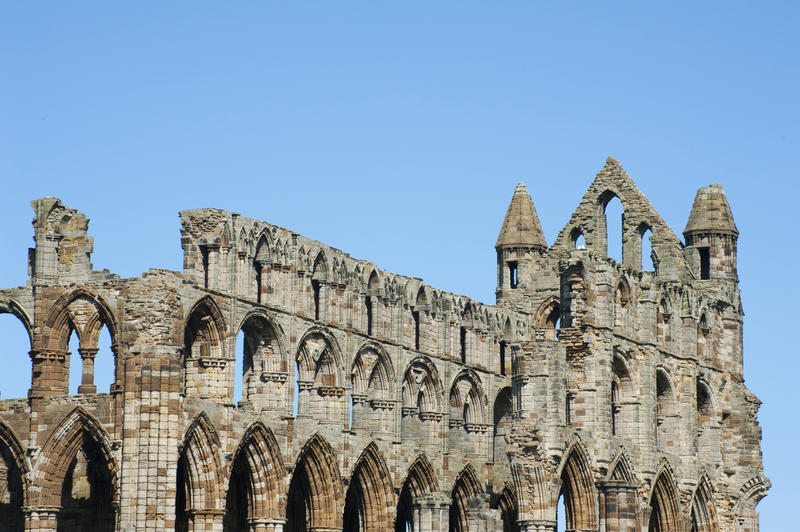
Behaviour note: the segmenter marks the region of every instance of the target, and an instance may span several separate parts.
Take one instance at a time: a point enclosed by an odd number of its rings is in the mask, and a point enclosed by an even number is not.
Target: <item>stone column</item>
[[[189,511],[189,519],[188,528],[189,532],[221,532],[223,527],[223,518],[225,511],[218,509],[193,509]]]
[[[57,517],[62,507],[56,506],[38,506],[34,507],[23,507],[25,522],[25,532],[55,532],[57,529]]]
[[[86,348],[80,347],[78,351],[81,357],[82,365],[82,373],[81,384],[78,388],[78,394],[93,394],[97,392],[96,386],[94,383],[94,363],[98,348]]]
[[[449,510],[451,502],[451,498],[448,493],[441,492],[418,497],[412,502],[413,514],[413,532],[447,532],[449,529]]]
[[[556,521],[542,520],[520,520],[518,523],[520,528],[520,532],[556,532],[557,523]]]
[[[623,481],[606,481],[598,484],[599,492],[600,532],[638,532],[637,511],[638,505],[636,487]]]
[[[285,523],[285,519],[265,518],[252,518],[248,520],[250,529],[250,532],[282,532]]]

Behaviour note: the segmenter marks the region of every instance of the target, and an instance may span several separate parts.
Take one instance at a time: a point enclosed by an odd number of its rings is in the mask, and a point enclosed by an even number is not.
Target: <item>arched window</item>
[[[424,287],[421,287],[417,293],[417,295],[414,308],[412,312],[412,316],[414,323],[414,344],[416,350],[420,350],[422,329],[422,313],[428,309],[428,299]]]
[[[623,278],[618,281],[615,291],[614,310],[614,324],[615,328],[623,329],[627,327],[630,313],[631,303],[631,290],[626,280]]]
[[[578,228],[572,230],[570,237],[574,249],[586,249],[586,240],[582,231]]]
[[[639,229],[639,235],[641,235],[641,245],[640,243],[641,254],[639,262],[639,268],[642,270],[652,271],[657,273],[655,257],[652,247],[652,240],[653,233],[649,226],[642,224]]]
[[[513,400],[510,386],[500,390],[494,404],[494,423],[493,446],[494,462],[498,464],[503,464],[508,460],[505,437],[510,429],[511,419],[513,411]]]
[[[608,191],[601,200],[604,209],[606,244],[606,256],[620,263],[624,261],[622,244],[623,232],[624,209],[622,203],[616,195]]]
[[[661,367],[656,372],[656,439],[657,447],[662,450],[670,449],[674,452],[678,451],[674,447],[674,440],[676,433],[675,428],[675,419],[677,415],[677,408],[675,394],[673,387],[667,374]]]
[[[269,246],[266,235],[262,235],[258,242],[252,264],[255,288],[256,301],[263,304],[266,291],[264,275],[269,265]]]
[[[78,389],[82,383],[83,375],[83,369],[82,360],[79,351],[80,347],[80,343],[77,332],[73,329],[69,337],[69,394],[73,395],[79,393]]]
[[[0,335],[3,339],[3,371],[4,375],[3,386],[0,390],[0,398],[5,399],[26,397],[31,384],[31,363],[29,353],[31,349],[30,338],[23,323],[13,314],[0,313]]]
[[[324,308],[327,303],[325,289],[328,278],[328,269],[324,254],[320,252],[314,262],[311,279],[313,315],[315,320],[320,320],[324,314]]]

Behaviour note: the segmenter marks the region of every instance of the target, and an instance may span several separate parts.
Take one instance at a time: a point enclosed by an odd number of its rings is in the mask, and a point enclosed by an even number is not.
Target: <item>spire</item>
[[[707,232],[730,234],[738,237],[738,231],[734,222],[732,213],[721,184],[711,184],[710,186],[701,188],[697,192],[689,218],[683,236],[696,232]]]
[[[519,183],[516,187],[510,204],[506,213],[504,221],[495,248],[507,246],[522,246],[538,248],[543,251],[547,249],[547,246],[535,207],[524,183]]]

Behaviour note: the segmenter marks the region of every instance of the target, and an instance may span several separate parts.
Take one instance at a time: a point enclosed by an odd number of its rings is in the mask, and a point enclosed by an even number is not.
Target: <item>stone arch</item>
[[[351,369],[352,404],[351,419],[351,427],[355,429],[367,428],[381,432],[391,432],[396,391],[394,370],[390,358],[381,345],[371,341],[366,341],[358,350]]]
[[[558,296],[552,295],[543,301],[536,312],[534,320],[534,325],[537,329],[537,336],[551,340],[556,340],[556,331],[559,325],[561,314],[560,302]]]
[[[290,398],[288,382],[289,370],[289,362],[285,336],[278,322],[264,309],[254,309],[243,316],[237,329],[244,334],[242,367],[243,391],[243,400],[249,403],[257,403],[261,408],[283,413],[287,412]],[[234,379],[240,377],[234,374]]]
[[[243,436],[234,454],[226,499],[226,511],[223,521],[223,530],[247,530],[250,523],[268,520],[276,521],[282,519],[285,481],[284,468],[279,447],[270,429],[257,421],[249,427]]]
[[[344,384],[342,356],[335,337],[325,329],[318,327],[312,327],[301,338],[295,359],[297,371],[298,401],[297,416],[312,415],[322,423],[334,424],[344,421]]]
[[[480,377],[473,370],[465,369],[457,374],[450,387],[450,413],[451,419],[461,419],[465,425],[488,425],[487,413],[488,407],[488,401],[483,391]]]
[[[714,491],[708,475],[704,473],[701,477],[695,490],[692,497],[690,515],[690,520],[691,532],[718,532],[719,529],[715,507],[713,500],[713,495]]]
[[[597,530],[598,525],[597,504],[597,496],[591,464],[587,450],[580,441],[575,441],[567,448],[559,468],[559,475],[561,479],[561,491],[564,498],[564,504],[567,529],[586,531]]]
[[[399,495],[395,523],[395,532],[404,532],[414,529],[413,523],[412,504],[420,497],[438,492],[438,483],[433,466],[424,454],[420,454],[414,460],[409,467]]]
[[[392,522],[392,513],[394,506],[394,495],[390,474],[383,457],[373,441],[366,447],[357,461],[350,479],[349,486],[346,494],[343,519],[344,531],[363,532],[385,532],[390,529]]]
[[[682,525],[680,511],[679,494],[671,467],[663,459],[655,478],[649,497],[649,505],[650,511],[648,532],[669,532],[681,529]]]
[[[497,507],[500,511],[503,527],[503,532],[520,532],[518,520],[518,506],[515,492],[512,483],[506,483],[499,495],[497,502]]]
[[[251,266],[253,273],[253,292],[258,303],[264,303],[265,295],[268,291],[268,287],[264,285],[264,274],[268,272],[271,262],[271,236],[268,228],[262,229],[257,238],[252,252],[252,261]]]
[[[665,292],[661,295],[656,311],[656,340],[658,345],[665,345],[671,341],[671,329],[672,305],[669,293]]]
[[[114,344],[118,339],[116,319],[110,308],[102,297],[83,288],[78,288],[67,294],[60,296],[52,306],[44,322],[45,339],[44,343],[48,348],[64,351],[68,350],[69,337],[72,330],[76,330],[82,346],[89,348],[96,347],[98,336],[104,324],[107,328]],[[69,307],[78,301],[84,301],[94,312],[84,310],[82,320],[76,320]]]
[[[7,384],[2,390],[2,398],[24,397],[30,390],[33,378],[32,373],[32,361],[30,356],[33,350],[33,335],[31,321],[22,307],[12,299],[0,298],[0,314],[7,314],[12,316],[8,321],[0,320],[0,328],[10,334],[4,339],[8,357],[3,357],[5,364],[5,380]],[[26,344],[17,328],[18,324],[10,325],[11,329],[7,329],[3,323],[13,322],[14,318],[24,329],[27,336],[27,349],[25,349]]]
[[[382,282],[379,274],[377,269],[373,268],[370,272],[366,285],[369,294],[373,296],[378,296],[382,286]]]
[[[635,412],[632,404],[635,399],[635,389],[630,368],[625,356],[615,347],[612,360],[610,403],[611,411],[612,435],[627,437],[632,436],[630,428],[635,425]]]
[[[336,457],[329,443],[320,434],[316,433],[309,438],[299,453],[291,480],[286,510],[286,532],[296,532],[307,530],[324,529],[329,530],[342,528],[342,515],[339,510],[342,497],[342,484]]]
[[[627,328],[629,324],[629,320],[633,304],[632,299],[632,292],[630,284],[625,276],[621,275],[616,283],[614,293],[614,327],[622,329]]]
[[[611,464],[607,478],[607,480],[618,481],[623,481],[629,484],[633,485],[637,484],[637,477],[628,453],[624,447],[621,447]]]
[[[183,359],[185,392],[187,397],[198,396],[205,399],[227,399],[231,394],[227,380],[227,361],[224,351],[224,342],[227,332],[226,324],[219,306],[210,296],[203,296],[191,307],[185,318],[184,335],[184,355]]]
[[[449,528],[451,532],[465,532],[469,531],[468,522],[467,510],[470,505],[470,500],[482,495],[484,491],[471,464],[467,464],[456,479],[452,489],[452,502],[450,508]]]
[[[32,321],[20,304],[12,299],[0,299],[0,314],[5,313],[15,316],[22,324],[27,332],[30,345],[33,346],[33,332]]]
[[[368,336],[374,336],[379,328],[379,318],[380,314],[379,309],[382,282],[376,269],[372,268],[366,283],[366,292],[364,301],[365,305],[364,309],[366,317],[366,332]]]
[[[625,262],[624,236],[625,228],[625,218],[627,210],[626,201],[615,191],[607,188],[598,196],[597,203],[598,208],[597,215],[597,234],[601,236],[598,242],[599,245],[597,251],[602,252],[603,256],[612,258],[617,261],[617,258],[611,256],[609,243],[613,237],[615,241],[620,241],[619,251],[621,254],[619,262]],[[619,223],[620,234],[610,235],[608,215],[609,205],[612,205],[612,209],[617,209],[613,205],[618,202],[622,217]],[[616,227],[616,221],[612,223]]]
[[[176,530],[186,530],[190,516],[194,516],[195,523],[204,519],[212,512],[221,510],[222,493],[220,488],[223,484],[222,466],[220,458],[220,441],[216,431],[205,412],[201,412],[194,419],[187,429],[179,449],[178,468],[176,479]]]
[[[674,436],[674,429],[678,418],[677,403],[675,392],[670,376],[666,369],[662,366],[657,366],[656,371],[656,439],[658,448],[663,449],[668,446],[669,438]]]
[[[742,487],[737,501],[734,506],[733,512],[742,530],[758,530],[758,514],[756,507],[762,498],[766,495],[768,490],[771,485],[767,479],[759,475],[747,481]]]
[[[119,501],[118,484],[118,467],[111,451],[111,439],[98,421],[79,407],[66,416],[51,434],[43,446],[36,468],[39,491],[35,493],[34,506],[60,506],[58,530],[75,531],[83,530],[110,532],[114,530],[117,517],[116,510]]]
[[[493,430],[493,452],[494,462],[498,464],[504,463],[508,460],[508,456],[506,452],[506,435],[511,431],[511,421],[513,413],[513,397],[511,387],[506,386],[498,391],[493,407],[493,415],[494,419]]]
[[[443,389],[436,366],[427,357],[421,356],[411,361],[407,367],[404,376],[402,390],[402,394],[404,414],[442,413],[442,403]]]
[[[572,249],[586,249],[585,231],[579,226],[573,228],[570,232],[569,236],[569,240],[571,244]]]
[[[22,532],[25,526],[22,508],[28,505],[30,484],[29,473],[30,469],[19,441],[10,427],[0,421],[0,493],[4,494],[0,501],[0,520],[9,532]]]

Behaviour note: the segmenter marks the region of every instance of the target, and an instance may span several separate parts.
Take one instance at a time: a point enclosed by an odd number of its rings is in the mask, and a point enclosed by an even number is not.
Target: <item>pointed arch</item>
[[[271,236],[269,230],[265,227],[260,233],[257,240],[255,242],[255,246],[252,252],[252,263],[253,279],[255,298],[258,303],[262,303],[268,288],[264,286],[264,274],[270,266],[271,260]]]
[[[617,328],[625,328],[628,324],[628,319],[631,311],[632,303],[632,296],[630,284],[625,276],[621,275],[618,280],[614,292],[614,326]]]
[[[358,428],[367,428],[383,432],[389,431],[393,424],[396,394],[395,375],[390,358],[381,345],[371,341],[366,341],[358,350],[351,369],[351,427]]]
[[[557,296],[553,295],[543,301],[536,312],[534,320],[534,326],[542,331],[543,338],[552,340],[556,340],[556,332],[561,316],[560,300]]]
[[[442,413],[442,405],[443,389],[436,366],[427,357],[421,356],[411,361],[404,374],[402,390],[403,408],[416,413]]]
[[[247,402],[256,403],[262,408],[268,408],[277,412],[286,412],[290,401],[289,388],[287,384],[289,372],[289,357],[286,348],[286,338],[280,325],[265,309],[255,309],[243,315],[238,328],[243,334],[242,353],[236,353],[237,358],[241,356],[242,375],[234,375],[235,379],[242,378],[242,399]]]
[[[664,459],[659,468],[649,496],[650,515],[648,528],[648,532],[669,532],[680,529],[682,525],[680,511],[679,494],[672,469]]]
[[[587,450],[580,441],[575,441],[568,448],[561,463],[559,472],[561,478],[567,529],[574,530],[597,530],[598,525],[597,504],[597,495],[590,461]]]
[[[488,425],[487,413],[488,407],[488,401],[482,389],[480,377],[473,370],[465,369],[455,376],[450,389],[450,411],[451,419],[462,419],[465,425]]]
[[[249,520],[258,519],[280,519],[282,515],[285,479],[284,468],[279,447],[270,429],[258,421],[249,427],[243,436],[234,454],[233,462],[226,500],[226,513],[224,519],[224,530],[238,530]]]
[[[94,530],[113,531],[117,517],[114,509],[119,501],[118,487],[118,468],[111,451],[111,439],[98,421],[79,407],[65,417],[48,438],[43,447],[35,469],[39,472],[40,490],[34,494],[34,506],[58,506],[62,508],[59,518],[71,523],[67,530],[81,530],[90,526]]]
[[[741,525],[744,530],[758,530],[758,514],[756,507],[762,498],[766,496],[767,492],[771,486],[770,481],[761,475],[757,475],[744,483],[740,490],[738,499],[733,508],[733,513]]]
[[[46,331],[44,344],[53,349],[67,351],[70,333],[75,328],[81,341],[81,345],[87,347],[95,347],[100,331],[104,324],[108,329],[114,344],[119,336],[115,317],[109,306],[102,297],[84,288],[78,288],[59,297],[51,307],[45,320],[43,330]],[[92,308],[95,312],[86,314],[85,323],[78,323],[68,308],[80,300]]]
[[[413,461],[409,467],[399,495],[395,519],[395,532],[406,532],[414,529],[413,524],[412,504],[415,499],[438,491],[438,482],[432,465],[424,454],[420,454]]]
[[[377,269],[373,268],[370,273],[367,282],[367,286],[368,294],[372,296],[378,296],[382,286],[382,282]]]
[[[677,404],[674,387],[667,371],[663,366],[656,367],[656,441],[659,449],[663,449],[669,446],[670,438],[674,437],[674,427],[678,417]]]
[[[188,514],[196,510],[212,510],[221,508],[222,494],[219,487],[223,485],[222,465],[220,459],[220,441],[217,433],[205,412],[201,412],[194,419],[187,429],[183,438],[179,458],[179,474],[177,490],[185,503],[183,509],[176,505],[178,512]]]
[[[299,453],[291,480],[286,510],[286,531],[291,532],[307,529],[341,529],[342,519],[339,503],[342,498],[342,484],[336,457],[329,443],[318,432],[309,438]]]
[[[503,524],[503,532],[520,532],[518,520],[518,506],[515,492],[512,483],[507,482],[500,494],[497,502],[497,506],[500,511]]]
[[[28,505],[30,482],[28,474],[30,469],[19,441],[12,429],[0,421],[0,465],[4,468],[0,477],[0,491],[5,495],[0,502],[0,517],[7,530],[15,532],[24,530],[24,516],[22,508]]]
[[[506,386],[498,391],[493,407],[494,420],[493,429],[493,443],[494,447],[493,452],[494,462],[498,464],[504,463],[508,460],[508,456],[506,452],[506,435],[509,434],[511,427],[511,420],[513,412],[513,397],[511,387]]]
[[[386,532],[392,524],[392,510],[394,506],[394,494],[390,474],[382,455],[375,443],[371,442],[364,450],[355,465],[349,484],[345,500],[343,520],[344,530],[348,531],[369,532]]]
[[[450,532],[467,532],[469,529],[468,525],[467,512],[469,500],[482,495],[484,491],[471,464],[467,464],[457,478],[453,486],[452,493],[452,502],[450,508]]]
[[[315,382],[319,381],[323,386],[342,386],[344,379],[342,373],[342,355],[335,337],[325,329],[320,327],[312,327],[304,334],[299,343],[296,359],[298,365],[299,377],[301,381]]]
[[[23,325],[28,335],[29,345],[33,346],[33,334],[32,321],[28,315],[19,303],[12,299],[4,299],[0,299],[0,314],[7,313],[16,317]]]
[[[690,518],[691,528],[691,532],[718,532],[719,529],[715,507],[713,500],[714,489],[708,476],[705,472],[701,477],[695,490],[692,497]]]
[[[320,250],[315,257],[312,269],[312,279],[319,281],[327,281],[329,277],[329,269],[327,257],[324,251]]]
[[[607,480],[619,481],[623,481],[634,486],[637,482],[637,478],[627,450],[621,446],[609,469]]]
[[[184,330],[184,356],[183,360],[185,392],[187,396],[198,396],[204,398],[214,397],[228,386],[225,370],[227,363],[224,354],[224,341],[227,331],[226,323],[219,307],[212,297],[204,296],[193,304],[186,316]]]

